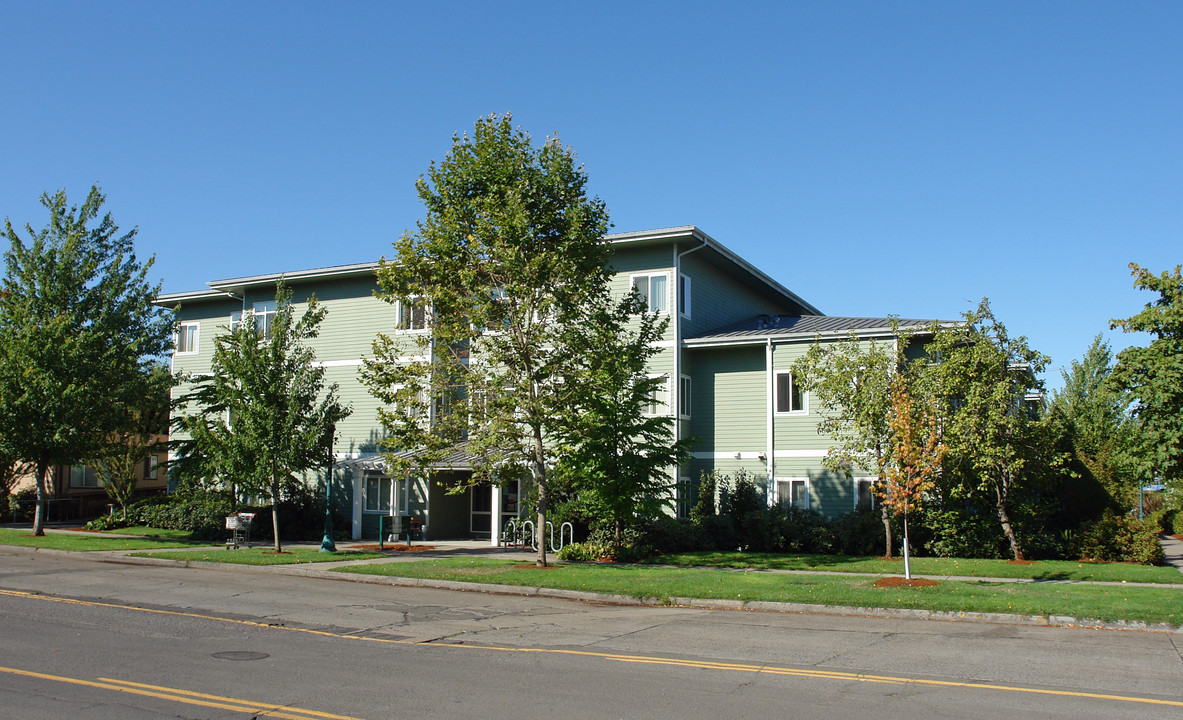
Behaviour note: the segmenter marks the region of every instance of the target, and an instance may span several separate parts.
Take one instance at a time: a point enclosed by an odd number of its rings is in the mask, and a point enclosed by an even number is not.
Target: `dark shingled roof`
[[[748,337],[784,336],[801,335],[805,336],[843,334],[872,330],[885,330],[891,328],[892,318],[843,317],[820,315],[791,316],[787,315],[760,315],[738,323],[720,328],[689,339],[695,341],[740,339]],[[898,328],[923,328],[935,321],[929,320],[895,318]]]

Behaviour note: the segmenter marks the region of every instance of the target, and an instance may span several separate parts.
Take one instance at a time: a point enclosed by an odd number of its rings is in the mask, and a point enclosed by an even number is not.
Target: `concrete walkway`
[[[1180,540],[1173,536],[1162,533],[1159,538],[1164,551],[1166,563],[1183,572],[1183,541]]]

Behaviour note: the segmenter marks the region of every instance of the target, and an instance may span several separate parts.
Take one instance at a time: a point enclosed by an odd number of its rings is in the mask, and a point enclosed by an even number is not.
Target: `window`
[[[198,350],[198,333],[199,325],[196,323],[181,323],[177,333],[175,354],[195,354]]]
[[[365,490],[365,511],[372,512],[389,513],[391,509],[392,479],[384,476],[367,476]]]
[[[272,327],[277,310],[276,303],[273,299],[272,301],[258,302],[254,303],[253,310],[254,319],[256,330],[264,337],[268,337]]]
[[[87,466],[70,466],[70,479],[69,484],[71,488],[97,488],[101,486],[97,475],[94,469]]]
[[[795,413],[803,413],[807,412],[804,395],[790,371],[778,371],[776,375],[776,412],[780,414]]]
[[[649,379],[659,378],[661,382],[656,382],[651,385],[649,394],[642,409],[644,415],[654,416],[667,414],[669,405],[669,377],[662,375],[651,375]]]
[[[677,516],[680,518],[689,518],[691,508],[693,504],[692,489],[693,491],[692,480],[688,477],[679,477],[677,484]]]
[[[691,285],[691,279],[687,276],[683,274],[679,274],[679,284],[677,294],[678,310],[681,315],[688,318],[691,316],[691,299],[690,295]]]
[[[421,330],[427,329],[427,305],[425,299],[418,297],[413,297],[405,301],[400,299],[397,303],[397,318],[396,325],[397,329],[406,331]]]
[[[874,508],[874,496],[872,490],[873,479],[856,479],[856,496],[855,498],[857,510],[868,510]]]
[[[664,273],[647,275],[635,275],[631,277],[631,288],[646,305],[649,311],[659,313],[668,312],[668,275]]]
[[[679,396],[678,400],[679,406],[679,415],[683,418],[689,418],[691,415],[691,392],[692,386],[690,376],[681,375],[679,385]]]
[[[787,480],[777,480],[777,493],[779,505],[783,507],[796,507],[805,509],[809,507],[808,481],[804,479],[791,479]]]
[[[148,455],[144,461],[144,476],[145,480],[149,480],[156,479],[158,474],[159,460],[156,455]]]

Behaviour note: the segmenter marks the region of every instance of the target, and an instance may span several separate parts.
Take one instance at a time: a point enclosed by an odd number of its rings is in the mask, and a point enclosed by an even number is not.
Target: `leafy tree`
[[[74,465],[96,455],[124,420],[118,409],[149,363],[168,349],[171,333],[171,316],[151,303],[160,290],[146,279],[154,259],[140,264],[134,252],[135,229],[121,235],[109,214],[99,216],[105,198],[96,185],[81,206],[69,206],[64,190],[40,198],[51,218],[41,231],[25,225],[29,238],[24,241],[7,219],[4,228],[11,247],[5,254],[6,270],[0,295],[0,435],[9,454],[35,465],[37,502],[33,534],[43,535],[43,508],[47,472],[53,464]]]
[[[297,482],[296,474],[326,466],[331,457],[335,425],[352,413],[338,402],[336,383],[325,389],[323,367],[314,365],[315,355],[307,343],[319,335],[319,326],[327,312],[312,296],[302,317],[296,321],[291,291],[280,282],[276,295],[276,312],[269,330],[256,323],[250,311],[227,333],[217,336],[209,376],[185,378],[195,385],[179,399],[181,410],[194,406],[194,414],[179,414],[173,424],[187,437],[177,442],[180,472],[191,477],[215,477],[236,481],[241,492],[269,496],[271,502],[275,552],[282,552],[277,508],[287,484]]]
[[[576,373],[566,381],[575,383],[574,405],[563,415],[556,433],[562,457],[555,470],[572,474],[583,491],[592,496],[590,501],[613,526],[613,547],[619,552],[623,529],[638,518],[653,518],[671,505],[675,495],[669,469],[689,459],[689,440],[673,441],[674,416],[663,410],[651,415],[646,411],[669,379],[645,375],[649,360],[660,350],[656,343],[663,335],[669,320],[648,312],[636,294],[630,294],[614,308],[598,311],[587,325],[569,329],[580,337],[570,339],[573,344],[586,343]],[[639,316],[635,331],[627,326]]]
[[[1064,424],[1077,458],[1092,476],[1101,483],[1112,498],[1128,508],[1136,504],[1137,490],[1136,486],[1135,447],[1139,434],[1137,423],[1131,418],[1129,397],[1116,389],[1110,381],[1114,358],[1110,348],[1099,333],[1081,360],[1071,362],[1069,369],[1061,371],[1064,384],[1061,390],[1053,391],[1048,410]]]
[[[170,391],[174,384],[172,375],[166,366],[158,363],[147,367],[137,382],[127,386],[126,395],[112,411],[122,415],[119,429],[110,436],[106,445],[87,464],[93,467],[102,479],[104,489],[109,497],[120,506],[123,519],[127,518],[127,506],[138,486],[138,469],[148,456],[166,447],[170,408]]]
[[[898,375],[891,384],[891,411],[889,421],[891,436],[890,458],[885,471],[882,505],[903,518],[905,551],[908,547],[908,511],[919,508],[927,493],[935,487],[934,479],[939,473],[947,448],[941,436],[939,421],[939,409],[934,398],[917,399],[909,389],[906,375]],[[909,553],[905,553],[905,577],[910,579]]]
[[[512,126],[510,115],[478,119],[473,136],[455,136],[450,152],[418,181],[417,189],[427,215],[395,243],[396,258],[379,269],[380,296],[406,310],[414,325],[421,318],[430,331],[419,336],[417,354],[427,360],[412,362],[398,360],[412,354],[396,337],[380,334],[362,374],[374,395],[388,405],[379,415],[390,436],[387,450],[413,449],[413,455],[388,453],[389,468],[427,472],[463,440],[474,465],[474,482],[493,481],[524,467],[536,486],[538,565],[547,564],[544,536],[553,443],[581,388],[563,379],[576,376],[585,345],[571,329],[586,327],[597,311],[610,303],[606,212],[603,202],[586,194],[587,177],[571,152],[553,136],[536,148],[527,133]]]
[[[794,379],[826,408],[817,428],[817,433],[827,435],[833,442],[823,460],[824,466],[832,472],[851,476],[853,468],[860,468],[877,476],[876,493],[882,500],[890,452],[891,432],[889,421],[891,409],[890,387],[898,366],[896,353],[884,344],[874,341],[865,342],[853,335],[840,342],[816,343],[793,365]],[[884,528],[886,557],[892,557],[892,534],[888,505],[881,503],[881,515]]]
[[[1022,547],[1010,515],[1010,502],[1016,490],[1042,476],[1047,466],[1059,462],[1047,425],[1027,401],[1028,393],[1040,393],[1044,385],[1038,375],[1045,367],[1049,358],[1030,348],[1025,337],[1012,338],[993,314],[984,298],[977,309],[964,314],[964,323],[955,326],[934,328],[934,338],[927,351],[935,361],[923,371],[927,387],[943,402],[944,434],[950,460],[961,470],[960,477],[969,489],[977,488],[990,494],[999,522],[1016,561],[1023,558]]]
[[[1134,287],[1158,294],[1158,298],[1145,306],[1142,311],[1128,318],[1111,321],[1111,328],[1119,327],[1128,332],[1145,332],[1153,336],[1148,346],[1127,348],[1119,353],[1111,377],[1114,387],[1129,393],[1134,400],[1133,414],[1139,420],[1143,435],[1141,454],[1149,472],[1158,472],[1167,481],[1178,487],[1183,479],[1183,278],[1180,265],[1172,271],[1156,275],[1132,262],[1130,266],[1134,279]]]

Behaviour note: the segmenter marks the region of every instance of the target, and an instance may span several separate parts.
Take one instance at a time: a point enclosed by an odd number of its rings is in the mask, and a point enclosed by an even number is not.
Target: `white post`
[[[490,489],[492,494],[491,507],[491,547],[499,547],[501,525],[500,527],[500,522],[502,503],[502,495],[500,486],[496,485],[492,485]],[[475,487],[473,492],[477,491]]]

